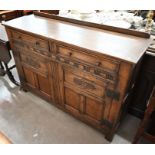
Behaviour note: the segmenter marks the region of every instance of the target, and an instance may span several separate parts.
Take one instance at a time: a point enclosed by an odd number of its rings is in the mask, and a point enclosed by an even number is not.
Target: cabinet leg
[[[112,142],[114,135],[119,125],[114,126],[116,125],[113,126],[113,127],[109,129],[109,131],[105,136],[106,139],[110,142]]]
[[[112,142],[114,135],[114,133],[109,133],[105,135],[106,140],[109,140],[107,141]]]

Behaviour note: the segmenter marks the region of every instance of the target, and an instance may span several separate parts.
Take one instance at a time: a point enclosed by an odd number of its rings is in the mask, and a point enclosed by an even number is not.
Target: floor
[[[66,143],[73,144],[77,143],[84,144],[88,143],[93,144],[108,144],[109,142],[105,139],[103,134],[89,126],[74,118],[68,114],[60,110],[54,106],[34,95],[29,92],[26,93],[22,91],[8,80],[7,76],[3,77],[0,77],[0,131],[6,135],[13,143],[24,144],[31,144],[35,143],[40,144],[62,144]],[[130,115],[127,115],[118,130],[111,143],[116,144],[128,144],[132,141],[136,131],[139,123],[139,119]],[[17,72],[14,68],[13,73],[18,80]]]

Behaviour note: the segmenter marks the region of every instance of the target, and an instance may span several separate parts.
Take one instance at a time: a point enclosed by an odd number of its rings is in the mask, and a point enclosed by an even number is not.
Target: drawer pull
[[[100,66],[101,64],[101,62],[96,62],[95,64],[96,66]]]
[[[6,15],[2,15],[2,18],[5,19],[6,17]]]
[[[69,56],[72,56],[72,54],[73,53],[69,52]]]
[[[36,45],[40,45],[41,44],[37,41],[36,40]]]
[[[20,36],[18,36],[18,39],[22,39],[22,37]]]

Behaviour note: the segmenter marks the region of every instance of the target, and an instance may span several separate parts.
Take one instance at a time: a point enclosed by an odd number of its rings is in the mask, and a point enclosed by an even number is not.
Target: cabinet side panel
[[[121,113],[121,108],[124,103],[123,101],[125,96],[127,92],[126,92],[129,85],[130,81],[132,75],[133,65],[123,62],[122,62],[120,66],[119,76],[118,79],[118,83],[116,87],[116,89],[120,94],[119,100],[114,100],[113,98],[112,102],[109,115],[109,118],[108,118],[111,123],[112,121],[114,125],[117,121],[118,121],[120,113]]]

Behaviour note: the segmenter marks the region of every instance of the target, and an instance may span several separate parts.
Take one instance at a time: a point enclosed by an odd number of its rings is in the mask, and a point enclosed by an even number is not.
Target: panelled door
[[[104,118],[106,105],[107,103],[104,102],[110,102],[107,104],[110,104],[111,100],[107,101],[106,98],[106,88],[110,86],[113,90],[113,85],[108,84],[110,83],[105,83],[104,81],[98,80],[94,77],[86,73],[76,70],[75,72],[72,68],[61,65],[59,65],[59,70],[61,70],[62,74],[61,73],[61,78],[63,81],[60,86],[62,94],[64,106],[69,112],[76,116],[82,117],[84,119],[90,123],[94,125],[100,125],[104,122]]]

